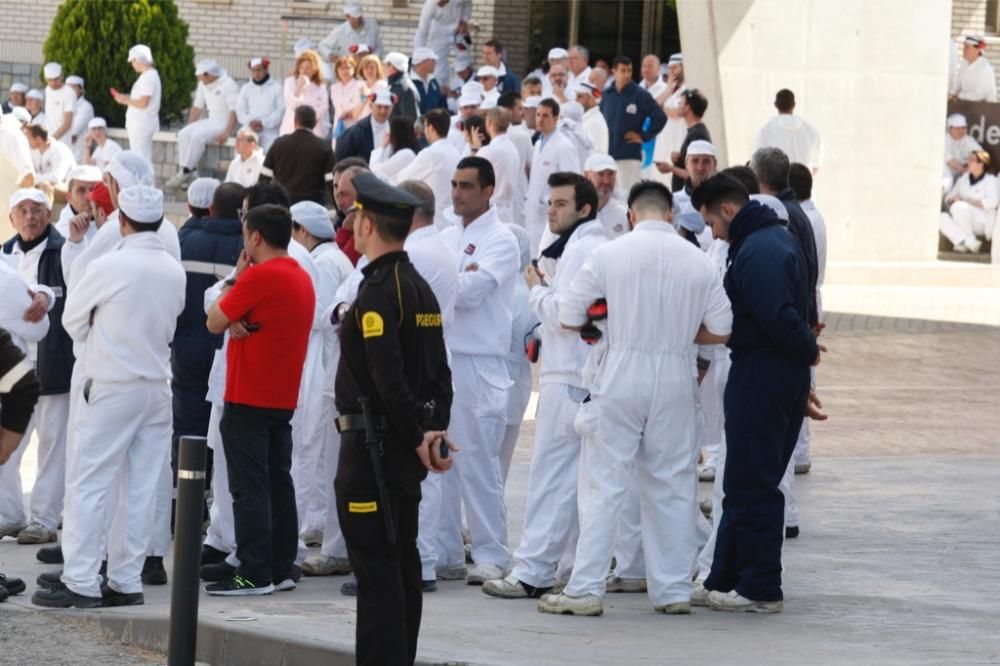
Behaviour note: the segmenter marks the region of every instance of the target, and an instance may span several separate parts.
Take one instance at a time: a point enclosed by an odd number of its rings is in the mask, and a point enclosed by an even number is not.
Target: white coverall
[[[984,237],[988,240],[992,239],[997,213],[997,209],[1000,204],[1000,182],[995,175],[986,174],[973,185],[971,179],[971,174],[967,172],[957,179],[949,194],[965,198],[977,199],[983,203],[982,209],[963,200],[956,201],[949,206],[949,213],[940,215],[940,232],[955,245],[967,240],[973,240],[978,236]]]
[[[258,181],[265,157],[263,149],[257,148],[246,161],[238,154],[235,155],[227,171],[225,182],[235,182],[247,188],[255,185]]]
[[[258,84],[251,80],[242,86],[239,90],[236,102],[235,111],[240,127],[248,127],[251,121],[258,120],[262,123],[263,129],[257,132],[259,146],[265,154],[277,135],[284,115],[284,100],[282,83],[270,77],[264,84]]]
[[[0,230],[3,234],[4,239],[9,238],[13,230],[10,225],[8,205],[11,195],[19,188],[21,180],[29,174],[34,175],[35,173],[30,147],[24,134],[20,129],[13,129],[4,122],[5,118],[0,121]]]
[[[547,137],[541,136],[534,146],[524,208],[525,226],[532,240],[532,256],[537,258],[542,235],[547,226],[548,178],[553,172],[569,172],[582,173],[582,165],[579,161],[579,154],[576,147],[564,133],[557,129]]]
[[[71,149],[61,142],[54,140],[49,140],[49,144],[45,151],[32,150],[32,157],[36,176],[35,180],[36,184],[46,183],[57,186],[66,186],[69,172],[77,165]]]
[[[203,116],[181,129],[177,134],[179,167],[195,170],[209,143],[215,143],[227,126],[231,112],[235,113],[240,90],[238,84],[224,72],[218,79],[209,84],[199,82],[193,104],[194,108],[201,109],[203,114],[207,108],[207,118]]]
[[[116,591],[127,594],[142,592],[140,574],[151,540],[156,489],[163,469],[169,465],[171,420],[170,349],[177,318],[184,308],[185,274],[180,265],[169,255],[159,234],[144,232],[125,237],[118,249],[96,260],[70,292],[63,317],[64,328],[75,341],[86,343],[82,374],[87,378],[76,424],[75,444],[67,453],[67,482],[62,545],[65,559],[62,581],[75,593],[92,597],[101,597],[99,567],[105,553],[95,535],[103,531],[109,488],[120,473],[126,500],[118,513],[128,517],[115,523],[124,530],[108,536],[108,584]]]
[[[588,394],[580,373],[589,353],[589,346],[582,341],[578,332],[563,328],[560,323],[560,299],[568,297],[571,283],[592,251],[607,240],[601,223],[594,219],[574,230],[558,261],[545,260],[550,286],[537,285],[530,290],[531,307],[542,323],[542,349],[540,361],[540,395],[536,420],[535,439],[528,485],[527,502],[521,542],[514,554],[514,565],[511,575],[520,581],[536,587],[550,587],[554,583],[557,567],[564,552],[578,534],[577,481],[581,442],[573,424],[580,405]]]
[[[451,181],[460,158],[458,153],[447,139],[441,138],[419,152],[411,163],[396,174],[396,182],[415,180],[425,183],[433,191],[435,199],[435,225],[439,230],[449,225],[444,216],[444,210],[451,206]]]
[[[331,55],[338,57],[348,55],[352,46],[363,44],[367,45],[372,53],[381,57],[383,53],[383,44],[378,23],[372,18],[365,15],[360,31],[356,31],[347,20],[335,28],[319,43],[317,48],[323,59],[328,61]]]
[[[508,476],[519,433],[532,392],[533,375],[531,364],[527,357],[525,345],[528,336],[537,333],[536,328],[540,322],[529,304],[529,290],[523,280],[515,280],[510,349],[505,358],[507,370],[513,384],[508,392],[508,400],[505,433],[501,449],[501,472],[505,485]],[[521,254],[520,270],[521,274],[530,262],[530,240],[522,227],[512,227],[512,231],[517,235]]]
[[[89,101],[82,97],[76,100],[73,119],[71,127],[66,136],[69,137],[66,142],[70,146],[75,158],[76,162],[82,164],[83,160],[85,138],[89,130],[88,129],[89,122],[94,118],[94,111],[93,106]]]
[[[442,87],[448,86],[451,80],[450,51],[455,42],[455,35],[460,21],[468,21],[471,15],[471,3],[467,0],[446,0],[444,7],[438,5],[441,0],[425,0],[420,16],[417,31],[414,36],[413,48],[428,47],[438,56],[434,75]]]
[[[633,461],[638,475],[643,541],[658,547],[645,550],[649,596],[655,606],[689,600],[691,593],[691,570],[696,554],[696,502],[697,418],[693,361],[693,341],[702,323],[715,334],[728,335],[733,317],[719,276],[708,256],[677,235],[672,225],[663,221],[643,221],[629,234],[594,250],[573,282],[569,294],[560,301],[560,321],[567,326],[583,326],[587,321],[586,310],[597,298],[608,300],[608,351],[593,383],[591,404],[596,412],[598,437],[587,453],[587,489],[573,574],[565,590],[566,595],[603,594],[629,475],[628,464]]]
[[[153,161],[152,152],[153,135],[159,130],[159,113],[161,101],[162,89],[161,83],[158,73],[155,69],[150,69],[140,74],[132,87],[130,93],[131,99],[136,100],[148,96],[150,101],[145,108],[141,109],[131,106],[127,108],[125,126],[129,141],[129,150],[138,153],[151,162]]]
[[[54,133],[64,124],[66,113],[75,114],[77,97],[75,91],[67,85],[64,84],[57,90],[48,85],[45,89],[45,102],[44,107],[45,119],[44,126],[52,140],[61,142],[68,147],[71,147],[72,127],[74,121],[71,117],[70,126],[62,136],[57,138]]]
[[[803,164],[811,169],[817,169],[823,165],[824,149],[818,130],[798,115],[779,113],[764,125],[758,132],[754,146],[754,150],[764,147],[773,147],[781,149],[788,157],[790,162]]]
[[[504,360],[510,345],[514,286],[517,275],[519,248],[513,233],[497,219],[495,208],[491,209],[465,227],[462,223],[442,231],[441,238],[457,257],[458,285],[453,326],[449,337],[454,394],[449,432],[454,441],[462,443],[462,455],[455,458],[453,473],[444,476],[438,559],[444,567],[463,565],[465,553],[461,535],[460,501],[464,503],[471,537],[473,561],[480,565],[493,565],[505,570],[509,564],[503,484],[499,457],[506,423],[507,393],[512,384]],[[478,264],[478,271],[466,270],[471,263]]]
[[[516,147],[505,132],[492,139],[489,144],[479,149],[477,156],[489,160],[494,168],[496,183],[491,202],[496,208],[499,219],[503,222],[524,226],[522,205],[527,187],[527,180]]]
[[[986,102],[997,102],[996,78],[992,66],[987,58],[982,55],[971,63],[963,58],[958,73],[953,82],[949,91],[951,95],[956,95],[960,100]]]

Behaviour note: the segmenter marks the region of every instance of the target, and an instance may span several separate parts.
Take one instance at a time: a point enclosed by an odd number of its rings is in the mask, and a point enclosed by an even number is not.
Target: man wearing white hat
[[[8,100],[0,108],[4,114],[9,114],[14,107],[23,107],[25,104],[25,95],[30,88],[25,84],[20,82],[13,82],[10,87]]]
[[[465,34],[468,30],[467,24],[471,14],[471,2],[467,0],[425,0],[421,12],[413,44],[414,49],[421,47],[430,47],[438,56],[435,75],[441,87],[449,85],[451,78],[449,55],[457,34]]]
[[[44,107],[45,97],[41,90],[31,89],[25,94],[25,107],[31,115],[31,117],[27,124],[33,125],[46,126],[46,115],[44,111]]]
[[[986,47],[985,39],[980,36],[969,35],[965,37],[962,46],[962,59],[960,68],[949,89],[950,99],[955,100],[997,102],[996,81],[994,71],[989,61],[983,54]]]
[[[213,142],[224,144],[237,125],[236,105],[240,87],[215,60],[202,60],[197,64],[195,72],[199,82],[186,126],[177,134],[179,172],[165,183],[164,189],[175,189],[185,186],[197,177],[197,167],[208,143]],[[207,108],[207,118],[201,118]]]
[[[717,151],[709,141],[701,140],[695,140],[688,145],[684,166],[688,176],[683,188],[674,193],[674,205],[678,224],[682,220],[692,220],[686,228],[695,232],[698,236],[699,246],[703,249],[707,249],[712,240],[711,229],[705,225],[700,213],[691,206],[691,195],[694,189],[716,173],[717,165]],[[710,463],[714,453],[710,450],[706,467],[713,467]],[[711,478],[706,478],[702,480],[711,480]]]
[[[482,101],[481,88],[479,82],[472,81],[463,86],[462,94],[457,101],[458,113],[452,117],[447,139],[460,155],[465,149],[465,139],[463,125],[464,121],[479,110]]]
[[[598,207],[597,216],[603,227],[608,238],[613,239],[628,232],[630,228],[627,209],[616,197],[617,175],[618,169],[616,161],[608,155],[603,153],[594,153],[587,161],[584,166],[584,174],[594,186],[598,194]]]
[[[32,285],[45,285],[52,299],[40,298],[40,313],[49,312],[49,331],[43,339],[28,345],[27,358],[38,376],[42,390],[32,422],[21,444],[7,463],[0,468],[0,536],[17,536],[20,543],[30,544],[54,542],[62,508],[70,382],[72,367],[72,344],[63,326],[66,285],[61,266],[60,250],[66,239],[50,225],[50,206],[46,195],[37,189],[19,189],[9,198],[10,218],[17,234],[3,245],[3,252],[26,282]],[[37,434],[38,442],[37,456],[38,468],[30,505],[30,515],[26,521],[19,470],[21,460],[33,433]]]
[[[128,55],[128,62],[139,75],[133,84],[129,94],[125,95],[112,88],[112,97],[120,104],[127,106],[125,127],[129,137],[129,149],[151,162],[152,158],[152,140],[155,133],[159,128],[159,114],[162,92],[161,82],[157,71],[153,65],[153,56],[149,46],[139,44],[130,48]]]
[[[122,150],[119,144],[108,136],[106,119],[100,117],[96,117],[88,123],[88,133],[84,141],[85,147],[82,163],[96,166],[103,171],[107,169],[113,158]]]
[[[494,106],[499,97],[500,93],[498,85],[499,77],[499,73],[498,69],[490,65],[483,65],[477,72],[477,79],[483,86],[483,102],[492,102]]]
[[[441,89],[441,86],[433,75],[436,66],[437,56],[434,51],[426,47],[421,47],[414,50],[411,60],[412,69],[411,80],[416,89],[418,97],[419,113],[423,115],[435,108],[447,108],[447,100]]]
[[[591,141],[593,153],[607,154],[609,141],[609,129],[603,114],[600,109],[600,100],[604,90],[586,80],[577,84],[575,88],[576,94],[576,100],[584,109],[581,127],[583,131]]]
[[[967,133],[967,122],[965,116],[958,112],[949,116],[947,120],[947,131],[945,141],[945,169],[949,177],[944,184],[944,190],[950,190],[955,180],[966,172],[969,156],[974,152],[982,149],[979,143]]]
[[[319,52],[325,59],[332,63],[339,57],[349,55],[351,46],[358,44],[366,44],[377,55],[381,56],[383,52],[383,45],[378,24],[373,18],[364,16],[361,2],[347,2],[344,6],[345,21],[330,32],[318,45]]]
[[[540,136],[534,147],[525,204],[525,226],[532,240],[532,254],[534,258],[538,255],[541,239],[547,226],[548,188],[548,179],[551,174],[557,172],[582,173],[582,167],[576,147],[564,132],[559,131],[557,124],[560,116],[560,104],[551,98],[544,98],[539,103],[536,113],[536,123]]]
[[[264,152],[258,145],[258,136],[256,132],[248,127],[244,127],[237,133],[235,151],[235,155],[228,168],[225,182],[237,182],[244,187],[249,187],[257,183],[265,159]]]
[[[81,76],[72,75],[66,78],[66,86],[73,90],[76,96],[73,119],[69,134],[70,138],[69,143],[77,163],[82,163],[85,137],[88,130],[89,123],[94,117],[93,105],[86,99],[84,90],[85,82]]]
[[[470,51],[466,50],[464,51],[458,51],[455,58],[455,66],[453,74],[447,87],[443,84],[439,83],[448,100],[448,109],[452,114],[459,112],[458,101],[462,93],[462,90],[465,84],[473,80],[474,69],[473,69]]]
[[[47,83],[45,91],[45,112],[46,122],[45,126],[51,138],[62,142],[69,146],[71,139],[70,131],[72,127],[74,114],[77,98],[76,93],[64,83],[62,66],[58,63],[50,62],[43,67],[43,74]]]
[[[439,229],[449,225],[444,216],[444,210],[451,206],[451,178],[460,159],[460,154],[448,139],[449,135],[450,118],[444,109],[434,109],[423,116],[424,135],[428,142],[428,146],[419,152],[411,163],[399,172],[396,181],[414,180],[426,183],[433,191],[436,205],[435,224]]]
[[[170,346],[184,302],[185,272],[168,253],[157,229],[163,224],[163,193],[151,187],[139,185],[123,189],[117,195],[119,232],[123,240],[117,250],[95,261],[68,299],[65,316],[66,328],[75,341],[85,343],[83,401],[75,428],[75,450],[68,457],[67,476],[75,480],[67,486],[63,539],[64,568],[61,588],[36,591],[33,604],[60,607],[92,607],[105,605],[130,605],[143,603],[140,575],[153,531],[151,520],[162,469],[168,464],[171,415],[170,388]],[[109,488],[120,474],[122,481],[123,509],[127,516],[119,533],[109,535],[107,585],[102,589],[99,567],[105,553],[95,535],[102,532]]]
[[[8,213],[8,202],[11,196],[17,189],[33,187],[35,180],[35,172],[31,152],[31,148],[23,131],[12,123],[7,123],[7,115],[0,119],[0,234],[0,238],[9,238],[12,229],[10,225]]]
[[[265,154],[276,137],[285,111],[282,84],[270,77],[269,70],[270,61],[266,58],[254,57],[248,63],[251,73],[251,79],[240,89],[237,99],[235,113],[240,126],[250,129],[257,134],[259,146]]]
[[[419,94],[413,82],[408,75],[409,65],[409,60],[406,55],[395,51],[387,54],[384,60],[385,71],[390,91],[395,97],[391,118],[403,116],[415,121],[419,115],[418,102]]]
[[[102,181],[103,175],[100,169],[91,165],[81,165],[71,168],[67,178],[67,201],[61,212],[54,228],[64,237],[70,238],[70,220],[77,215],[90,212],[90,203],[88,196],[96,184]],[[97,229],[92,220],[85,233],[86,241],[92,238]]]
[[[337,160],[353,156],[362,157],[367,163],[375,146],[382,146],[389,129],[389,120],[395,101],[388,88],[380,87],[372,93],[374,97],[371,114],[362,119],[349,128],[337,139],[335,152]]]
[[[589,64],[590,53],[588,49],[581,45],[575,45],[570,47],[567,53],[567,88],[575,88],[580,84],[588,81],[592,70]]]

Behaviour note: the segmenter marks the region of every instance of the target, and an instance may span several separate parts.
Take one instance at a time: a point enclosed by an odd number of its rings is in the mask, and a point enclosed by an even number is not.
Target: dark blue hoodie
[[[816,338],[807,322],[810,290],[806,263],[800,243],[769,208],[752,200],[733,219],[729,232],[729,264],[724,283],[733,310],[733,327],[728,346],[732,349],[734,363],[744,354],[759,352],[767,352],[783,356],[794,364],[808,368],[816,358],[818,351]]]

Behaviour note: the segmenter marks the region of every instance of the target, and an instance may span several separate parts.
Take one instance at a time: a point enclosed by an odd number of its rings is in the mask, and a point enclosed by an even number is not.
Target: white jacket
[[[264,160],[264,152],[261,148],[257,148],[246,161],[237,153],[230,163],[225,180],[225,182],[234,182],[238,183],[244,187],[250,187],[258,182],[260,173]]]
[[[817,168],[823,165],[823,148],[819,133],[813,126],[797,115],[791,114],[778,114],[769,121],[759,130],[754,147],[755,150],[762,147],[775,147],[781,149],[789,158],[790,162],[803,164],[810,168]]]
[[[458,290],[458,275],[454,268],[457,260],[452,249],[446,245],[439,231],[433,225],[412,231],[405,240],[404,249],[417,271],[429,285],[438,302],[443,322],[443,334],[447,345],[451,333]]]
[[[971,63],[962,58],[961,65],[951,87],[950,93],[965,101],[974,101],[997,102],[996,80],[993,68],[986,56],[981,56]]]
[[[260,120],[264,128],[263,132],[276,135],[284,114],[284,100],[282,83],[272,78],[262,85],[258,85],[251,81],[243,85],[237,96],[235,108],[237,118],[241,126],[246,126],[253,120]]]
[[[458,153],[446,139],[440,139],[419,152],[411,163],[397,174],[396,183],[408,180],[417,180],[423,182],[431,188],[435,197],[435,224],[439,229],[448,226],[442,211],[451,206],[451,181],[460,158]]]
[[[496,180],[496,184],[491,203],[497,207],[497,212],[502,222],[513,223],[523,226],[523,208],[520,204],[523,200],[527,187],[527,180],[523,171],[517,149],[506,133],[496,137],[487,145],[479,149],[477,156],[487,159],[493,166]]]
[[[209,84],[199,82],[197,87],[193,106],[202,109],[207,109],[208,119],[227,121],[229,112],[235,112],[240,90],[238,84],[224,72],[217,80]]]
[[[600,110],[599,106],[595,106],[584,113],[582,124],[582,129],[590,139],[593,153],[607,154],[609,143],[609,130],[606,120]]]

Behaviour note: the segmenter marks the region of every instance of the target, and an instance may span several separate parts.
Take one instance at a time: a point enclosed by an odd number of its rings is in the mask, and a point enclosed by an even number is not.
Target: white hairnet
[[[163,195],[160,190],[146,185],[134,185],[120,190],[118,197],[119,209],[128,219],[138,223],[152,223],[160,221],[163,217]]]
[[[214,193],[221,183],[220,181],[214,178],[201,177],[194,180],[189,186],[187,192],[187,201],[190,206],[197,208],[206,209],[210,207],[214,197]]]
[[[114,156],[106,171],[115,179],[120,190],[135,185],[144,185],[153,187],[155,178],[153,168],[150,162],[141,155],[132,151],[121,151]]]

